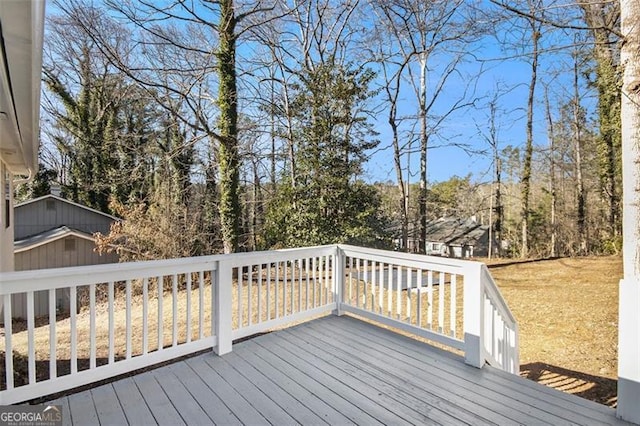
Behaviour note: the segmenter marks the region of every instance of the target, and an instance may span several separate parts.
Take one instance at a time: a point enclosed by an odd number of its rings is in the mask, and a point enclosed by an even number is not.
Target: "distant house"
[[[14,216],[14,259],[16,271],[31,270],[111,263],[118,263],[117,253],[98,254],[96,249],[94,233],[99,232],[105,234],[109,232],[111,224],[119,219],[112,216],[51,194],[15,205]],[[36,315],[46,315],[48,311],[48,295],[38,291],[35,295],[35,305]],[[14,295],[12,312],[14,317],[26,317],[26,300],[18,300],[22,295]],[[69,306],[68,294],[57,293],[56,297],[57,309],[66,311]]]
[[[461,258],[480,257],[488,255],[489,241],[489,225],[479,225],[473,218],[467,219],[461,219],[453,217],[443,217],[427,223],[426,231],[425,254],[430,255],[443,256]],[[409,233],[407,252],[419,252],[419,238],[418,231],[415,226]],[[400,235],[400,227],[397,223],[388,228],[390,232],[396,235]],[[404,250],[401,237],[396,237],[394,241],[397,250]],[[493,248],[498,246],[494,239]]]
[[[489,241],[489,225],[479,225],[474,219],[462,219],[451,217],[446,217],[431,221],[427,225],[426,248],[425,252],[429,255],[436,255],[463,258],[475,257],[488,255]]]

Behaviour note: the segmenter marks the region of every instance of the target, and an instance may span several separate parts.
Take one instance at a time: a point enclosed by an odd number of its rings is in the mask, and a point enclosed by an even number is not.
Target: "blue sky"
[[[516,52],[505,51],[494,38],[487,38],[482,41],[479,58],[483,61],[484,72],[478,79],[476,94],[478,99],[476,108],[469,108],[455,115],[446,125],[445,135],[451,136],[453,142],[469,144],[470,148],[480,151],[489,147],[479,134],[478,128],[485,130],[488,124],[488,111],[486,104],[497,87],[507,92],[500,97],[498,120],[500,148],[524,146],[526,138],[526,113],[528,90],[531,74],[531,67],[527,57]],[[548,146],[546,114],[544,100],[545,85],[549,85],[552,114],[556,113],[562,99],[567,100],[572,94],[572,70],[573,64],[570,49],[555,51],[551,47],[569,44],[565,35],[556,31],[543,38],[539,61],[534,110],[534,146]],[[473,181],[480,182],[491,180],[492,161],[488,156],[466,152],[455,146],[443,146],[429,150],[427,165],[429,183],[444,181],[454,176],[465,176],[471,173]],[[396,181],[391,147],[373,154],[365,167],[364,178],[370,181]],[[384,114],[375,125],[381,140],[380,147],[389,146],[390,131]],[[581,78],[582,105],[592,112],[595,107],[594,93],[586,88],[586,82]],[[419,154],[411,154],[411,182],[418,182]],[[447,90],[455,93],[457,81]],[[477,63],[467,64],[470,69],[479,67]],[[433,145],[446,145],[436,140]]]

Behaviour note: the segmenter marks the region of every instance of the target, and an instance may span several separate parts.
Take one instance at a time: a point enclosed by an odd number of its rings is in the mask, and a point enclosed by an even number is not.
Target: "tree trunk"
[[[220,218],[224,252],[232,253],[237,251],[238,245],[241,210],[239,200],[239,168],[237,116],[237,96],[235,63],[236,51],[235,17],[233,0],[220,0],[220,11],[218,64],[219,86],[218,100],[220,111],[219,127],[220,131],[219,163],[220,179]]]
[[[574,97],[573,106],[574,136],[575,162],[577,186],[577,224],[579,244],[579,254],[583,255],[587,254],[586,222],[585,201],[585,194],[582,169],[582,139],[580,109],[580,103],[578,81],[578,58],[576,52],[574,56]]]
[[[420,226],[419,253],[426,253],[426,235],[427,213],[427,150],[428,146],[427,123],[426,96],[426,80],[427,76],[426,63],[426,57],[427,53],[423,52],[420,56],[420,90],[419,103],[420,137],[420,182],[419,205]]]
[[[550,215],[550,226],[551,230],[550,241],[550,257],[555,258],[557,255],[557,221],[556,217],[557,201],[557,197],[555,163],[555,140],[553,124],[547,90],[545,90],[545,101],[547,120],[547,129],[549,141],[550,173],[550,194],[551,198]]]
[[[622,134],[623,206],[623,243],[624,277],[620,284],[619,334],[618,375],[618,396],[617,415],[623,419],[640,425],[640,405],[637,398],[640,393],[640,311],[638,307],[640,303],[640,170],[640,100],[640,0],[622,0],[620,4],[621,18],[621,31],[625,39],[621,49],[621,64],[624,71],[623,78],[621,112]]]
[[[580,4],[584,12],[586,22],[593,29],[594,43],[594,55],[596,62],[596,84],[598,92],[598,106],[600,129],[600,136],[598,140],[598,150],[599,172],[602,194],[606,205],[608,225],[608,237],[613,238],[620,233],[621,220],[620,205],[620,164],[620,102],[621,104],[618,69],[612,49],[611,33],[607,28],[608,22],[613,20],[606,15],[613,12],[605,10],[607,3],[591,0]]]
[[[529,214],[531,168],[533,152],[533,115],[535,88],[537,77],[538,55],[538,43],[540,36],[537,25],[535,21],[530,21],[532,34],[532,48],[531,76],[529,88],[527,109],[526,142],[525,152],[521,182],[522,186],[521,192],[522,198],[522,214],[521,218],[522,224],[522,236],[521,257],[526,259],[529,255],[529,243],[528,238],[529,228]]]

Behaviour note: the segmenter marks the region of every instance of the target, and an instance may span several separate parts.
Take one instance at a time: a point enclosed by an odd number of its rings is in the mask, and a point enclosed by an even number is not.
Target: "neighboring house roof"
[[[479,225],[474,228],[466,233],[459,236],[446,243],[452,245],[457,245],[461,246],[470,245],[476,245],[481,238],[487,233],[488,229],[488,225]]]
[[[95,242],[94,237],[90,234],[65,226],[61,226],[14,242],[14,252],[17,253],[23,252],[52,242],[69,236],[73,236]]]
[[[480,226],[474,221],[470,219],[462,219],[451,217],[445,217],[427,223],[426,234],[426,240],[430,242],[437,242],[449,244],[470,232]]]
[[[121,220],[113,216],[100,211],[72,201],[51,194],[47,194],[47,195],[33,199],[25,201],[21,203],[15,205],[15,209],[47,199],[53,199],[72,205],[97,214],[101,215],[114,221],[118,221]]]

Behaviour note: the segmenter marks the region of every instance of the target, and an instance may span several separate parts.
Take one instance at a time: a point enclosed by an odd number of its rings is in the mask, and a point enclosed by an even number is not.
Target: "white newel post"
[[[336,246],[333,257],[333,274],[334,300],[336,307],[332,313],[339,316],[343,315],[342,305],[345,281],[345,259],[344,252],[338,247]]]
[[[228,262],[224,261],[219,261],[216,273],[215,283],[212,283],[213,288],[215,311],[215,330],[217,338],[217,344],[216,353],[221,356],[232,351],[232,291],[233,279],[232,268]]]
[[[465,267],[464,278],[464,301],[463,322],[464,336],[465,358],[465,363],[481,369],[484,364],[484,359],[482,350],[483,338],[484,306],[482,294],[482,284],[481,280],[482,274],[482,263],[471,263]]]
[[[626,420],[640,425],[640,198],[640,38],[640,0],[620,0],[621,29],[624,39],[621,49],[621,64],[624,68],[622,91],[621,116],[622,136],[623,208],[623,250],[624,274],[619,286],[619,318],[618,395],[617,416]]]

